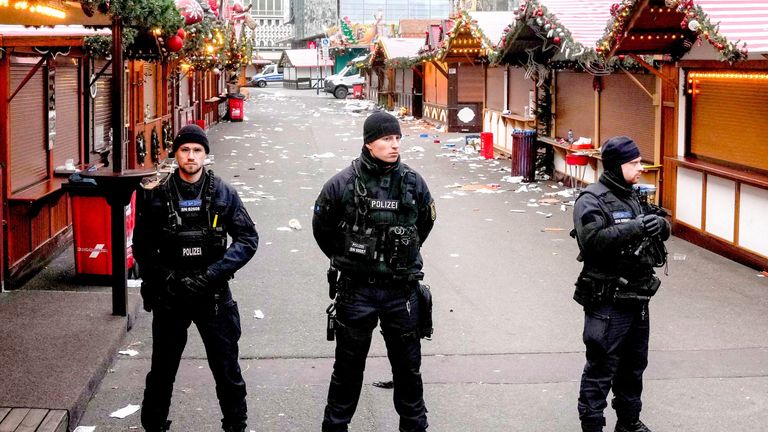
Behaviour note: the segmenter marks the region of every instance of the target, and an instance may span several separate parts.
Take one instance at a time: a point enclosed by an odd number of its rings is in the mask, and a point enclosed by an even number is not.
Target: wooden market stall
[[[278,65],[284,68],[283,85],[286,88],[298,89],[303,88],[308,89],[320,85],[323,78],[330,75],[334,64],[331,59],[322,59],[320,56],[320,51],[316,49],[291,49],[283,52],[279,61]]]
[[[418,118],[422,117],[422,82],[423,70],[418,53],[424,42],[423,38],[382,38],[374,46],[369,64],[372,72],[368,75],[367,86],[370,90],[368,95],[375,95],[377,103],[389,110],[404,109],[408,114]]]
[[[0,278],[11,287],[17,286],[47,263],[70,243],[72,236],[69,202],[61,186],[67,176],[57,174],[89,162],[93,156],[85,142],[93,142],[93,131],[98,130],[103,142],[105,136],[104,127],[109,127],[109,122],[94,122],[89,113],[94,104],[103,110],[103,99],[85,99],[93,94],[87,77],[91,76],[91,63],[82,49],[84,35],[109,34],[108,30],[90,30],[82,27],[34,29],[10,25],[0,25],[0,44],[4,54],[0,60],[0,114],[3,124],[0,145],[1,184],[0,195],[8,228],[0,235],[3,260]],[[91,149],[94,153],[99,150],[95,145]]]
[[[663,204],[671,213],[675,234],[692,242],[751,266],[761,269],[768,268],[768,226],[764,222],[768,206],[768,145],[761,136],[768,124],[768,37],[760,28],[768,19],[768,8],[765,3],[746,0],[726,2],[699,0],[694,3],[677,0],[668,6],[681,15],[669,23],[651,19],[654,15],[665,14],[668,5],[650,2],[628,10],[626,19],[617,21],[615,30],[604,39],[604,49],[613,54],[633,55],[647,53],[648,33],[661,33],[684,27],[698,34],[700,42],[678,46],[662,43],[652,51],[667,53],[679,62],[665,64],[660,71],[664,84],[660,102],[664,108],[662,122]],[[640,37],[645,35],[646,45],[639,43]]]
[[[482,115],[485,97],[485,66],[489,55],[496,49],[493,40],[498,40],[506,22],[512,22],[512,12],[471,12],[461,11],[453,20],[445,22],[442,26],[431,26],[427,34],[427,42],[422,54],[424,65],[424,118],[445,126],[450,132],[479,132],[482,128]]]

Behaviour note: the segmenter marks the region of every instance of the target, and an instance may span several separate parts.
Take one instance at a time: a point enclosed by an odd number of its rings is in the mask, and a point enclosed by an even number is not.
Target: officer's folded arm
[[[642,238],[643,234],[642,221],[634,219],[627,222],[606,227],[602,214],[598,212],[587,212],[582,217],[582,221],[587,224],[577,226],[577,233],[580,242],[585,250],[592,251],[619,251],[626,246]]]

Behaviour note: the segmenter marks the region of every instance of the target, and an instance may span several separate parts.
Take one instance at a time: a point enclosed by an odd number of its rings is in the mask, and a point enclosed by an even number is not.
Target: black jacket
[[[149,282],[158,282],[158,278],[166,277],[169,271],[192,273],[199,271],[207,271],[209,278],[213,281],[226,282],[253,257],[257,249],[259,237],[253,222],[234,188],[217,177],[213,175],[213,195],[211,202],[210,215],[219,214],[217,222],[232,240],[225,252],[205,269],[171,269],[160,253],[160,242],[164,239],[163,231],[168,223],[168,203],[170,179],[151,190],[139,190],[137,206],[136,225],[134,233],[133,252],[138,263],[142,279]],[[190,190],[201,185],[184,185],[176,170],[172,175],[177,183]],[[206,171],[201,181],[209,174],[214,175],[211,171]],[[182,196],[188,193],[181,189]]]
[[[622,277],[631,283],[646,280],[653,274],[652,260],[644,253],[635,254],[644,237],[642,223],[638,218],[644,211],[637,196],[629,185],[622,181],[618,181],[610,174],[604,173],[598,182],[587,187],[576,200],[573,214],[576,236],[584,263],[583,273],[595,277],[604,276],[610,278]],[[663,219],[662,231],[659,236],[663,240],[669,239],[670,231],[669,223]]]

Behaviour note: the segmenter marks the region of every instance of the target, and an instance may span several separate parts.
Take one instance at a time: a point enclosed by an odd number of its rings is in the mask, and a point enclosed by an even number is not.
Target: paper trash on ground
[[[134,405],[130,404],[125,407],[111,413],[110,417],[118,418],[122,419],[136,412],[140,409],[140,405]]]
[[[288,223],[288,226],[293,229],[296,230],[300,230],[302,229],[302,225],[300,223],[297,219],[290,219]]]
[[[255,310],[254,313],[254,318],[258,319],[262,319],[265,317],[264,313],[260,310]]]
[[[73,432],[95,432],[96,428],[95,426],[77,426],[79,427],[75,428]]]
[[[124,350],[117,352],[120,354],[130,356],[132,357],[138,355],[139,353],[139,352],[135,350],[130,349],[128,350]]]

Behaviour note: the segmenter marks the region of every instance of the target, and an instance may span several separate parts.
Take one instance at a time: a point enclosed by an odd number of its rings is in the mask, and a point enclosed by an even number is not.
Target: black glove
[[[659,235],[661,233],[663,224],[664,223],[659,216],[655,215],[646,215],[642,217],[643,229],[644,234],[651,237]]]
[[[157,292],[154,286],[149,283],[145,281],[142,281],[140,290],[141,296],[143,300],[143,307],[146,312],[151,312],[157,300]]]
[[[177,282],[180,289],[176,294],[192,299],[204,297],[206,295],[210,292],[210,282],[205,273],[198,273],[184,277]]]

